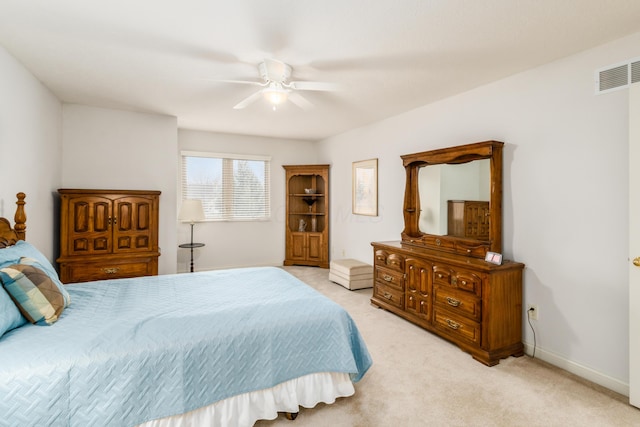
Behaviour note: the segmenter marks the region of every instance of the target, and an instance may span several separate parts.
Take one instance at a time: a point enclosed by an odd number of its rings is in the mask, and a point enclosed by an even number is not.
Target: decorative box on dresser
[[[160,191],[60,189],[60,256],[57,260],[60,268],[60,278],[63,283],[70,283],[117,278],[157,275],[159,251],[158,242],[159,204]]]
[[[329,247],[328,243],[329,233],[329,165],[284,165],[286,177],[286,222],[285,241],[286,245],[284,265],[302,265],[329,268]]]
[[[524,264],[507,260],[498,265],[485,261],[486,252],[501,252],[502,154],[503,143],[495,141],[478,143],[402,156],[407,175],[404,206],[405,227],[399,242],[372,242],[374,254],[374,286],[371,303],[396,314],[456,344],[479,361],[489,366],[497,365],[502,358],[523,355],[522,332],[522,280]],[[487,171],[477,177],[478,181],[486,180],[488,209],[481,207],[488,223],[486,234],[460,236],[448,233],[444,235],[434,234],[425,224],[434,211],[447,212],[440,207],[452,207],[448,197],[441,194],[439,200],[428,200],[426,174],[420,174],[423,167],[434,165],[461,165],[479,160],[488,162],[477,169]],[[433,230],[450,230],[444,223]],[[476,178],[472,186],[477,187]],[[446,214],[440,218],[448,219]]]

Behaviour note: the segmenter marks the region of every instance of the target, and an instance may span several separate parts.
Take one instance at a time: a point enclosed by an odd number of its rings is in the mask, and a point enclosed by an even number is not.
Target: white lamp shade
[[[185,199],[182,203],[178,218],[180,221],[189,222],[195,222],[204,220],[205,218],[201,200],[197,199]]]

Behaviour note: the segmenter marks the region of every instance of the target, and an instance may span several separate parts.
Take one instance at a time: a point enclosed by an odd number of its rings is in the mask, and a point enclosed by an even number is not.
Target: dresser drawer
[[[434,284],[439,284],[451,286],[460,290],[473,293],[478,296],[481,296],[482,282],[482,278],[477,274],[470,271],[454,269],[445,265],[434,265],[433,270],[433,280]]]
[[[433,265],[433,283],[436,284],[451,285],[451,279],[455,273],[450,267],[441,265]]]
[[[452,284],[459,289],[465,291],[474,293],[479,296],[481,295],[482,283],[482,278],[478,275],[472,272],[463,270],[457,270],[452,280]]]
[[[386,268],[400,272],[404,272],[404,258],[402,255],[388,252],[384,250],[379,249],[375,251],[374,262],[376,266],[382,266]]]
[[[487,244],[470,244],[463,242],[456,242],[456,252],[468,256],[472,256],[478,258],[484,258],[488,249]]]
[[[377,282],[374,284],[373,297],[379,300],[396,307],[400,309],[404,309],[404,292]]]
[[[399,272],[379,267],[375,267],[375,275],[374,279],[378,282],[390,287],[394,288],[400,291],[404,291],[404,274]]]
[[[481,327],[479,323],[453,313],[448,310],[436,307],[434,309],[434,326],[438,329],[446,333],[480,345],[481,341]]]
[[[481,320],[481,302],[479,298],[466,292],[462,292],[448,286],[436,285],[434,288],[434,303],[449,310],[449,311],[467,316],[474,320],[479,321]]]
[[[449,239],[443,236],[427,235],[423,235],[420,240],[426,244],[426,245],[431,246],[437,248],[441,250],[451,251],[455,250],[455,244],[454,240]]]
[[[126,278],[153,275],[157,275],[157,259],[145,258],[141,258],[131,261],[115,261],[87,262],[69,262],[60,264],[60,278],[63,283],[72,283],[121,278]]]

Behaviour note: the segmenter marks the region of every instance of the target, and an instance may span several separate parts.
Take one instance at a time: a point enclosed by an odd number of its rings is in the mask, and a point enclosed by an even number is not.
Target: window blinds
[[[210,153],[185,151],[181,153],[181,177],[182,199],[201,199],[206,219],[215,220],[264,220],[270,218],[270,157],[259,156]]]

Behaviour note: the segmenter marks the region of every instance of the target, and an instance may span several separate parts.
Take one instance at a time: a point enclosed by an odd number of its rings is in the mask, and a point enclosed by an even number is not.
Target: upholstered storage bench
[[[339,284],[350,290],[354,290],[373,287],[373,267],[370,265],[360,261],[352,259],[343,259],[341,260],[332,260],[330,263],[330,267],[329,280]]]

